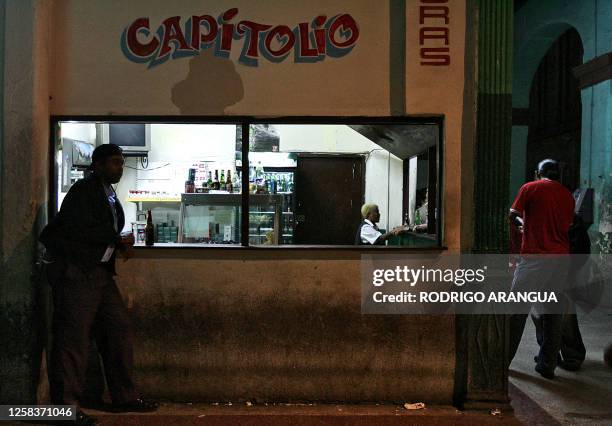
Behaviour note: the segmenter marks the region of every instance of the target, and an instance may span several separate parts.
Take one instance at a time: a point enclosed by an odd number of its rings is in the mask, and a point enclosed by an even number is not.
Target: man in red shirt
[[[560,176],[558,162],[547,158],[539,163],[536,173],[536,180],[522,186],[510,210],[509,216],[512,224],[518,227],[522,234],[520,254],[521,259],[516,268],[512,285],[512,291],[545,291],[562,290],[567,279],[570,248],[568,232],[574,216],[575,203],[571,193],[558,180]],[[561,332],[563,321],[562,303],[553,308],[554,313],[541,314],[542,328],[542,340],[539,353],[536,359],[536,371],[546,378],[552,379],[557,365],[557,355],[561,346]],[[525,306],[522,312],[510,316],[510,362],[514,356],[519,346],[528,313],[531,306]],[[563,295],[558,292],[557,297],[562,300]]]

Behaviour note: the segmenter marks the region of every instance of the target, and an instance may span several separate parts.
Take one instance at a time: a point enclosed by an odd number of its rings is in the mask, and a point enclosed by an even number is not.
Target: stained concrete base
[[[165,424],[180,425],[202,424],[211,425],[362,425],[390,425],[455,424],[460,425],[489,424],[520,425],[511,415],[499,414],[495,416],[484,413],[469,413],[461,412],[452,407],[436,406],[418,410],[407,410],[401,406],[385,405],[317,405],[237,406],[163,405],[160,412],[153,416],[117,416],[96,414],[104,425],[111,425],[164,424],[163,419],[168,420]]]
[[[554,380],[545,379],[535,372],[533,358],[537,353],[538,347],[535,336],[535,331],[532,321],[528,319],[519,350],[510,368],[510,382],[526,395],[560,424],[612,425],[612,369],[606,367],[603,361],[603,349],[612,342],[612,316],[600,313],[583,315],[579,312],[579,324],[587,352],[587,357],[581,369],[576,372],[570,372],[557,368],[555,372],[556,376]]]
[[[185,425],[268,425],[273,426],[298,425],[330,425],[361,425],[365,426],[388,425],[520,425],[511,413],[501,413],[494,415],[481,412],[462,412],[448,406],[433,406],[418,410],[408,410],[401,406],[393,405],[339,405],[335,404],[287,405],[283,404],[271,405],[244,405],[180,404],[163,403],[157,412],[144,414],[115,414],[93,410],[86,410],[88,414],[95,415],[103,426],[168,425],[176,426]]]

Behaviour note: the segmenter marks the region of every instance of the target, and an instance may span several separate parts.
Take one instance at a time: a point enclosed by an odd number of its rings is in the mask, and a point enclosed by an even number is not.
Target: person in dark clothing
[[[535,180],[522,186],[510,210],[509,216],[510,222],[522,232],[522,237],[520,253],[521,258],[515,269],[511,291],[546,291],[562,287],[568,278],[570,245],[569,240],[569,230],[573,220],[575,203],[571,193],[557,181],[560,177],[558,162],[548,159],[539,162]],[[554,378],[554,371],[557,365],[562,339],[563,315],[558,312],[551,312],[543,308],[539,315],[541,320],[540,351],[536,358],[536,371],[545,378],[550,379]],[[510,363],[514,357],[520,343],[530,306],[526,305],[522,311],[510,316]]]
[[[133,353],[133,333],[126,308],[114,280],[115,270],[115,259],[118,251],[128,253],[133,243],[133,236],[122,238],[120,233],[125,221],[123,210],[112,186],[121,180],[124,161],[121,150],[117,145],[106,144],[95,148],[92,157],[92,175],[75,183],[68,192],[56,217],[45,227],[39,239],[46,248],[45,260],[48,280],[52,287],[54,310],[52,328],[53,337],[49,370],[50,394],[52,404],[80,406],[86,373],[89,343],[93,336],[103,361],[106,379],[115,411],[154,411],[159,404],[142,399],[137,393],[132,377]],[[78,409],[77,424],[96,424],[95,420]]]
[[[575,312],[575,307],[572,303],[568,308],[568,312],[563,315],[563,323],[561,333],[561,345],[559,354],[557,356],[558,366],[569,371],[575,371],[579,370],[586,357],[586,351],[579,328],[577,316]],[[573,255],[570,264],[570,268],[568,281],[571,282],[577,280],[576,274],[586,261],[589,254],[591,245],[586,226],[579,215],[574,215],[574,219],[569,231],[570,253]],[[532,319],[536,329],[536,337],[539,345],[541,346],[544,338],[542,328],[542,318],[537,315],[532,315]]]

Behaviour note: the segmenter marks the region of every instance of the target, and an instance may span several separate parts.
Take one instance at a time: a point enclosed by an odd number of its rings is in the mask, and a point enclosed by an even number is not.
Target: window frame
[[[242,179],[241,208],[241,244],[231,245],[214,245],[210,246],[179,245],[172,247],[164,246],[164,249],[242,249],[263,250],[278,249],[282,250],[303,249],[361,250],[414,250],[423,251],[444,249],[443,243],[444,203],[444,127],[445,121],[443,115],[411,116],[275,116],[268,117],[252,116],[182,116],[148,115],[50,115],[49,157],[50,165],[49,172],[48,215],[51,220],[58,212],[57,200],[58,188],[56,174],[58,172],[55,160],[56,145],[58,138],[59,122],[103,122],[110,123],[137,122],[153,124],[231,124],[242,127],[242,158],[241,175]],[[436,194],[437,217],[436,222],[436,245],[416,248],[397,246],[307,245],[276,245],[272,246],[250,245],[248,236],[249,218],[248,203],[249,176],[248,172],[250,144],[250,124],[295,125],[345,125],[356,124],[397,125],[424,124],[437,125],[439,130],[436,148],[437,183]]]

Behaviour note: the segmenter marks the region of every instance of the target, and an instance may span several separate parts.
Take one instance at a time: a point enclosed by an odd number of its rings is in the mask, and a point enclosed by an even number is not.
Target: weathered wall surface
[[[66,0],[58,3],[53,15],[54,47],[51,73],[53,82],[51,108],[54,115],[159,115],[336,116],[382,116],[401,115],[444,116],[444,210],[443,231],[444,245],[453,250],[468,249],[471,243],[471,189],[472,158],[473,140],[462,136],[463,123],[465,30],[465,1],[450,0],[442,6],[449,8],[447,17],[427,18],[421,23],[420,1],[414,0],[385,2],[332,0],[288,4],[281,0],[258,2],[243,0],[206,2],[189,0],[176,3],[161,1],[132,1],[113,7],[118,2]],[[152,33],[166,17],[181,16],[183,24],[192,14],[218,15],[232,7],[239,8],[239,13],[233,22],[245,19],[272,25],[284,24],[292,27],[301,22],[309,22],[320,14],[330,17],[348,12],[359,25],[359,38],[351,53],[339,58],[326,57],[323,61],[312,63],[296,63],[291,55],[279,64],[260,58],[257,66],[247,66],[239,61],[243,40],[234,41],[228,60],[212,55],[212,50],[204,50],[195,56],[172,59],[150,68],[147,63],[134,63],[125,56],[120,44],[122,31],[138,17],[149,17]],[[422,65],[421,48],[449,48],[450,62],[447,66]],[[427,34],[438,38],[421,38],[421,28],[429,28]],[[399,13],[406,19],[397,19]]]
[[[300,250],[283,253],[275,250],[183,251],[180,258],[164,249],[139,249],[137,258],[120,264],[118,283],[128,306],[135,328],[136,377],[143,390],[152,396],[181,401],[229,401],[246,400],[269,401],[421,401],[451,404],[454,384],[455,334],[454,316],[362,315],[359,253],[348,255],[344,252],[314,253]]]
[[[40,354],[36,347],[38,334],[36,302],[38,293],[34,265],[37,248],[36,238],[42,226],[46,221],[46,205],[48,178],[48,131],[48,19],[50,3],[25,0],[4,2],[4,66],[2,157],[1,197],[2,257],[0,299],[0,325],[2,340],[2,349],[0,353],[0,400],[4,403],[33,403],[40,363]]]
[[[1,402],[33,402],[38,365],[35,330],[36,286],[32,278],[36,247],[35,238],[44,220],[49,168],[48,149],[48,114],[95,115],[328,115],[334,116],[445,115],[444,243],[453,250],[469,248],[469,204],[472,138],[462,141],[464,75],[465,1],[449,0],[450,24],[451,66],[434,68],[420,65],[415,29],[421,26],[415,0],[405,8],[405,51],[394,51],[388,21],[400,2],[342,1],[338,0],[301,3],[233,1],[203,2],[132,1],[23,0],[6,2],[5,36],[2,159],[2,331],[10,345],[2,352]],[[195,252],[177,251],[140,257],[120,266],[119,284],[128,302],[137,332],[137,377],[150,394],[178,399],[218,399],[249,398],[306,400],[405,400],[417,398],[433,402],[451,402],[454,375],[455,333],[453,317],[361,316],[359,308],[359,257],[326,251],[262,252],[256,256],[247,251],[225,252],[204,250]],[[315,64],[263,63],[257,68],[236,64],[237,47],[229,61],[203,55],[171,60],[154,68],[128,61],[120,50],[120,34],[137,16],[148,15],[154,25],[171,16],[222,12],[231,6],[240,8],[240,17],[266,23],[295,25],[319,14],[351,13],[360,24],[360,41],[349,55]],[[406,77],[399,110],[391,107],[391,83],[402,76]],[[397,56],[405,58],[405,69],[392,71]]]
[[[518,12],[515,18],[515,31],[514,46],[515,52],[513,76],[513,108],[526,108],[529,104],[529,93],[536,70],[547,51],[560,35],[571,27],[575,28],[580,36],[584,50],[583,63],[612,51],[612,3],[608,1],[586,0],[561,1],[557,0],[533,0],[526,3]],[[610,172],[612,165],[612,82],[608,80],[582,89],[582,117],[580,183],[581,188],[595,188],[595,223],[589,230],[597,250],[610,251],[612,242],[612,176]],[[527,136],[527,126],[513,126],[513,151],[517,154],[513,157],[512,168],[513,172],[510,191],[513,196],[524,181],[525,158],[522,154],[526,150]]]

